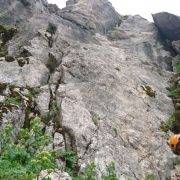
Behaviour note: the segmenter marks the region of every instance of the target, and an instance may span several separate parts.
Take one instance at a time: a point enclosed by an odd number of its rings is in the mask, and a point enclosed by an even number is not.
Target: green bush
[[[96,166],[94,162],[93,162],[88,165],[87,166],[82,173],[81,171],[78,176],[73,177],[73,180],[85,180],[83,179],[92,180],[96,180],[97,178],[96,179],[97,175]],[[105,175],[100,178],[103,180],[118,180],[116,174],[115,170],[115,166],[113,162],[111,162],[106,168],[106,175]]]
[[[106,171],[107,173],[103,178],[103,180],[118,180],[116,175],[115,166],[113,162],[112,162],[106,167]]]
[[[21,179],[26,180],[30,180],[38,176],[42,170],[47,170],[56,168],[55,157],[55,153],[47,150],[45,150],[45,146],[49,144],[51,138],[47,134],[43,133],[42,125],[40,118],[36,117],[31,123],[30,129],[21,129],[19,133],[19,138],[18,136],[17,142],[14,141],[12,133],[13,133],[13,128],[10,124],[5,127],[0,133],[1,138],[0,141],[0,179],[17,180]]]
[[[46,30],[48,32],[52,35],[56,33],[57,29],[57,26],[54,24],[49,22],[48,26]]]

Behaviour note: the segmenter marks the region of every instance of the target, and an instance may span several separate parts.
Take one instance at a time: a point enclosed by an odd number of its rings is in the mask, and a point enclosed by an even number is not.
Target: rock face
[[[19,1],[5,1],[1,0],[4,8],[11,12],[11,7],[6,4],[15,2],[13,14],[17,12],[20,5],[23,10],[18,14],[29,21],[17,23],[18,33],[6,44],[9,55],[14,56],[14,62],[7,62],[4,57],[0,61],[0,85],[6,85],[0,88],[2,102],[9,93],[7,89],[16,86],[25,91],[32,91],[35,96],[29,105],[33,111],[27,115],[32,116],[38,112],[45,120],[49,120],[45,128],[54,138],[51,146],[57,149],[72,148],[79,158],[78,163],[81,171],[89,162],[96,162],[99,180],[109,163],[114,162],[118,179],[144,179],[148,174],[152,174],[157,179],[167,179],[171,176],[172,162],[172,154],[167,146],[165,135],[159,128],[161,123],[170,117],[173,111],[173,106],[167,90],[171,67],[172,55],[165,48],[160,40],[156,26],[139,16],[129,16],[121,22],[122,17],[116,12],[108,1],[104,0],[68,0],[67,7],[62,10],[48,6],[46,1],[31,1],[29,10]],[[7,13],[7,20],[0,17],[0,23],[8,23],[13,22]],[[18,127],[26,120],[27,114],[23,110],[22,114],[26,114]],[[1,119],[6,119],[8,113],[3,112]],[[7,12],[2,8],[0,15]],[[56,32],[49,31],[55,26]],[[56,179],[63,176],[56,174]],[[21,103],[18,108],[25,107]]]
[[[164,36],[170,40],[180,40],[180,17],[166,12],[162,12],[162,13],[153,14],[153,18],[156,25],[158,27],[160,31]]]

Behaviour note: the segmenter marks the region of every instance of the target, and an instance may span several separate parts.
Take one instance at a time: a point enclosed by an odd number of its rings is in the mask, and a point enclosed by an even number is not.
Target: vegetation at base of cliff
[[[0,140],[0,179],[32,179],[39,175],[42,170],[50,170],[56,168],[55,157],[55,152],[51,151],[45,150],[45,146],[46,147],[50,141],[50,137],[45,133],[43,133],[43,127],[40,118],[36,117],[36,118],[32,120],[30,129],[20,129],[18,139],[14,142],[13,135],[13,126],[9,124],[0,132],[1,139]]]
[[[169,130],[172,131],[174,127],[175,122],[176,122],[175,116],[173,113],[167,120],[166,122],[162,122],[160,128],[161,130],[167,133]]]
[[[71,178],[74,180],[85,180],[83,179],[92,180],[96,180],[97,174],[96,168],[97,170],[97,168],[94,162],[90,163],[84,170],[84,171],[79,173],[78,176]],[[108,166],[107,164],[106,170],[106,174],[100,178],[103,180],[118,180],[117,176],[116,175],[115,166],[113,162],[111,162]]]

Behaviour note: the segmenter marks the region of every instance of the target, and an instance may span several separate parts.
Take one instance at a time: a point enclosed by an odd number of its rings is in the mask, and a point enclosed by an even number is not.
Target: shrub
[[[52,35],[56,33],[57,29],[57,26],[54,24],[49,22],[48,26],[46,30],[48,32]]]
[[[43,133],[42,125],[40,118],[36,117],[31,123],[30,129],[21,129],[16,143],[12,137],[13,129],[12,125],[8,124],[0,133],[1,138],[0,141],[0,179],[32,179],[38,176],[42,170],[54,169],[56,167],[55,158],[54,152],[48,151],[43,148],[50,142],[50,138],[47,134]]]
[[[114,162],[111,162],[106,168],[107,173],[103,178],[103,180],[118,180],[116,174]]]

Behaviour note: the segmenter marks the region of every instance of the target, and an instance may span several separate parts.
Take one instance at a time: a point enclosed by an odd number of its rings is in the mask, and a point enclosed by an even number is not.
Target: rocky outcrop
[[[156,25],[162,34],[168,39],[173,41],[174,40],[180,40],[180,17],[166,12],[162,12],[162,13],[153,14],[153,18]]]
[[[62,18],[67,20],[73,22],[82,28],[94,31],[96,32],[97,31],[102,33],[106,33],[115,26],[120,24],[121,20],[120,16],[114,9],[110,3],[106,0],[90,0],[92,1],[84,0],[80,0],[74,1],[76,0],[70,1],[67,1],[67,7],[62,10],[59,14]]]
[[[19,88],[20,94],[28,91],[32,93],[30,97],[27,92],[23,96],[25,100],[18,104],[17,109],[24,110],[20,125],[29,123],[30,118],[38,114],[42,117],[45,124],[45,131],[49,132],[53,138],[50,148],[57,149],[72,149],[78,157],[77,167],[76,171],[81,171],[90,162],[96,162],[99,180],[104,174],[106,167],[109,163],[114,162],[118,179],[128,178],[135,179],[144,179],[149,173],[157,179],[167,179],[171,176],[172,160],[172,153],[167,146],[165,135],[159,128],[162,122],[169,118],[173,110],[172,100],[167,96],[168,82],[172,68],[172,56],[159,39],[159,35],[156,26],[139,16],[129,16],[122,20],[120,15],[116,12],[108,1],[96,0],[91,1],[83,0],[74,1],[68,0],[66,9],[60,10],[51,6],[47,6],[46,1],[31,1],[30,15],[23,12],[29,13],[28,8],[18,1],[12,1],[16,4],[14,12],[18,11],[19,5],[22,7],[22,14],[28,21],[21,24],[17,23],[18,33],[6,43],[7,55],[13,57],[13,62],[7,62],[4,56],[0,61],[0,84],[4,85],[0,95],[2,102],[9,96],[15,98],[13,93],[6,93],[9,87]],[[1,119],[7,119],[7,112],[0,109]],[[52,177],[62,177],[60,173],[55,173]],[[47,30],[55,26],[54,31]],[[0,17],[0,22],[4,22],[4,19]],[[2,3],[7,7],[7,1]],[[11,114],[17,113],[11,110]],[[58,161],[60,165],[64,163]],[[34,12],[38,7],[38,11]]]

